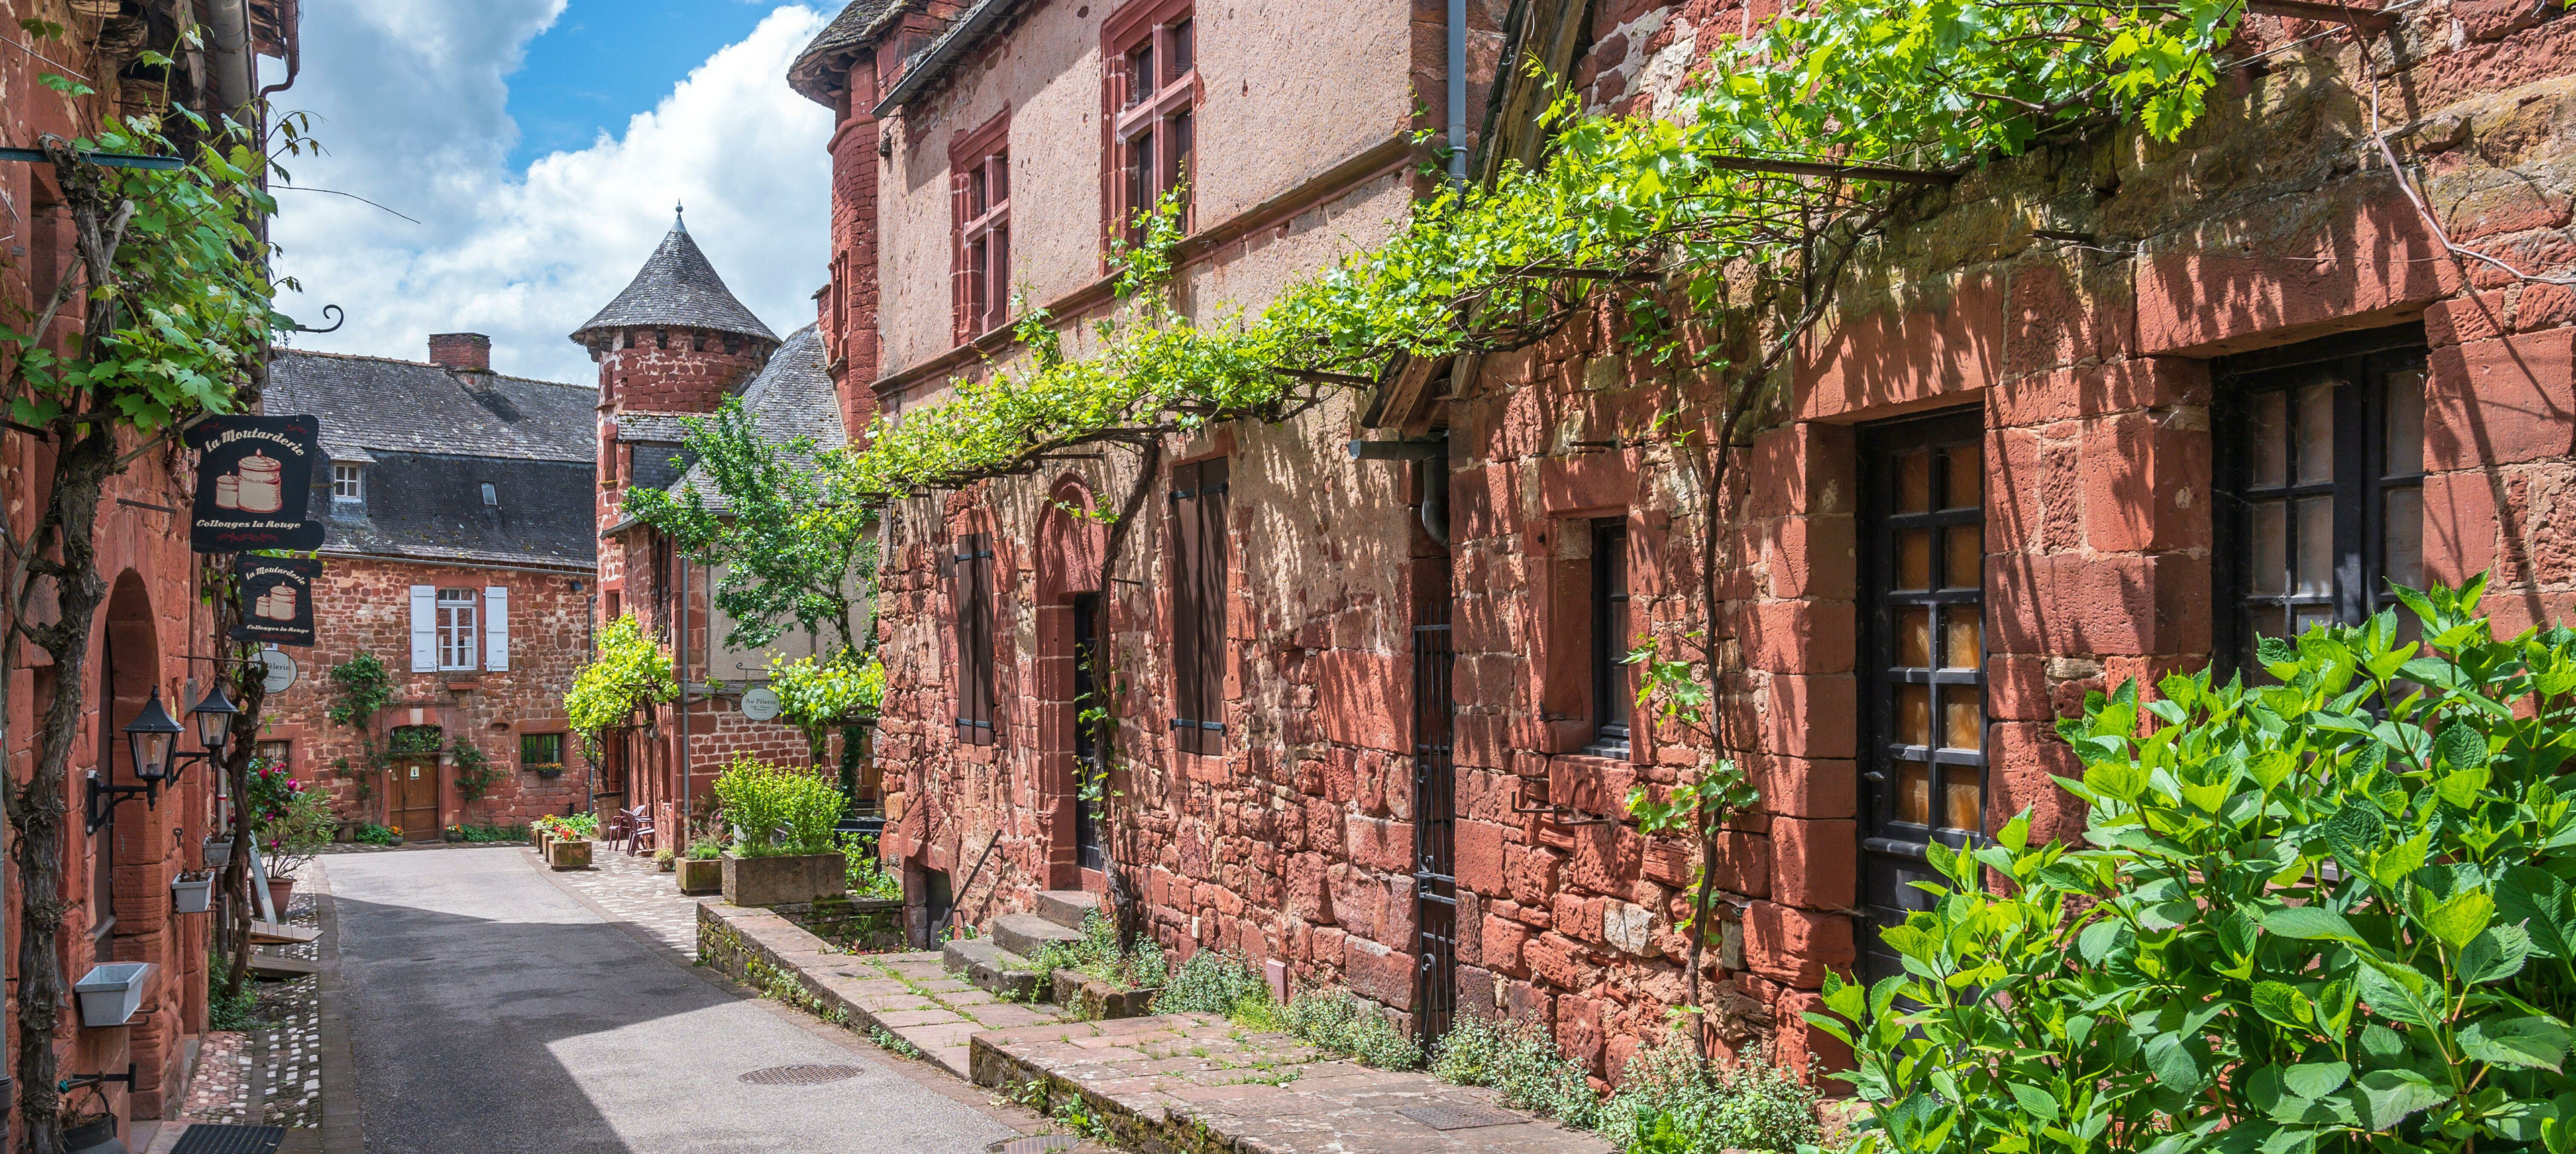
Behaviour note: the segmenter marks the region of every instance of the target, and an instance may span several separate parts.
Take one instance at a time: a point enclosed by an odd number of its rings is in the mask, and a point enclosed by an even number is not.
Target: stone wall
[[[1413,519],[1420,480],[1400,465],[1348,462],[1339,442],[1361,433],[1353,405],[1331,404],[1280,428],[1241,426],[1167,444],[1164,461],[1231,460],[1225,755],[1205,758],[1171,749],[1166,531],[1152,512],[1137,522],[1111,596],[1130,772],[1112,781],[1132,816],[1115,852],[1138,866],[1153,934],[1179,949],[1231,947],[1414,1011],[1412,620],[1425,593],[1455,607],[1460,1002],[1551,1024],[1566,1051],[1608,1080],[1684,996],[1685,902],[1697,851],[1638,833],[1622,802],[1722,754],[1745,766],[1763,801],[1729,826],[1707,868],[1722,894],[1703,964],[1717,992],[1710,1029],[1728,1047],[1766,1044],[1791,1065],[1846,1059],[1801,1020],[1825,974],[1854,966],[1859,942],[1858,425],[1930,411],[1970,411],[1983,427],[1984,820],[1991,829],[2027,806],[2041,836],[2069,836],[2083,816],[2048,778],[2075,769],[2049,725],[2090,691],[2205,663],[2213,647],[2214,357],[2420,321],[2430,345],[2423,542],[2431,577],[2494,569],[2500,627],[2576,611],[2576,549],[2567,547],[2576,308],[2565,290],[2448,258],[2375,156],[2366,83],[2452,237],[2544,273],[2568,265],[2576,19],[2426,8],[2366,51],[2335,30],[2257,17],[2244,38],[2263,66],[2230,70],[2204,123],[2177,147],[2110,130],[1991,164],[1917,200],[1863,254],[1771,406],[1748,427],[1718,506],[1716,655],[1724,670],[1713,742],[1666,722],[1642,726],[1625,761],[1580,752],[1592,695],[1573,645],[1593,521],[1616,518],[1626,528],[1634,631],[1680,651],[1697,628],[1706,494],[1699,449],[1643,433],[1662,412],[1704,438],[1718,382],[1623,360],[1606,306],[1531,349],[1488,359],[1436,417],[1450,435],[1448,578]],[[1116,505],[1133,477],[1130,454],[1112,449],[1103,461],[900,504],[890,519],[881,627],[891,684],[879,755],[896,794],[888,852],[907,861],[916,904],[931,872],[961,883],[989,844],[994,855],[959,907],[973,921],[1025,906],[1036,888],[1100,883],[1072,868],[1068,597],[1097,587],[1098,529],[1054,507]],[[1741,9],[1697,3],[1604,10],[1579,79],[1604,106],[1660,108],[1704,30],[1734,31]],[[954,588],[939,553],[978,532],[994,540],[1000,714],[994,746],[955,741]],[[2095,238],[2043,242],[2033,228]]]
[[[453,756],[441,757],[440,826],[523,824],[538,816],[590,810],[592,782],[578,737],[569,733],[562,699],[589,653],[592,575],[584,570],[537,571],[324,555],[325,572],[314,588],[317,646],[287,651],[301,666],[297,684],[267,700],[267,739],[288,741],[289,767],[299,779],[328,787],[344,821],[388,822],[388,783],[368,766],[360,734],[327,718],[336,696],[330,672],[361,652],[372,654],[392,676],[392,702],[368,721],[368,734],[381,750],[399,726],[438,725],[447,744],[471,743],[499,773],[484,797],[468,802],[456,784]],[[495,586],[509,589],[509,670],[410,671],[410,585],[481,590]],[[522,734],[563,733],[564,772],[551,778],[521,767]]]

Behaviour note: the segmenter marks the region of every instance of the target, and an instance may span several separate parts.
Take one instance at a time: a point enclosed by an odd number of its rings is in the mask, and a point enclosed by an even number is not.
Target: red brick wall
[[[387,784],[374,774],[362,788],[363,748],[358,734],[327,720],[334,695],[329,672],[362,651],[372,653],[393,675],[393,702],[370,721],[369,731],[381,747],[396,726],[438,725],[449,743],[468,741],[502,772],[483,799],[467,802],[455,784],[453,759],[443,759],[439,824],[522,824],[539,815],[590,809],[590,781],[577,737],[565,738],[566,772],[552,779],[520,769],[520,734],[566,731],[562,699],[579,667],[588,660],[589,601],[594,577],[588,572],[538,572],[326,556],[324,577],[315,586],[317,646],[290,652],[302,669],[296,685],[267,701],[271,738],[290,741],[291,767],[300,779],[327,785],[344,820],[387,822]],[[411,673],[409,589],[411,585],[509,590],[510,670]]]
[[[758,370],[775,344],[766,340],[690,328],[672,327],[619,330],[617,346],[595,354],[600,367],[603,400],[623,409],[663,412],[709,412],[715,409],[729,390]],[[726,352],[728,340],[736,351]]]

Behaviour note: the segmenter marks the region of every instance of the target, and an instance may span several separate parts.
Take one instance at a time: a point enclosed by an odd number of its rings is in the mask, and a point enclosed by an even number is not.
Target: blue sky
[[[814,292],[827,280],[830,112],[786,88],[783,71],[843,0],[304,0],[302,73],[277,106],[314,114],[313,134],[327,152],[287,161],[297,188],[279,187],[279,270],[301,284],[280,299],[289,315],[320,325],[325,304],[347,310],[340,332],[294,335],[295,347],[423,360],[429,333],[480,332],[492,337],[495,369],[508,374],[591,384],[596,368],[567,336],[622,290],[671,226],[674,201],[685,201],[690,232],[738,298],[783,337],[815,319]]]
[[[517,169],[549,152],[586,149],[602,131],[619,132],[634,114],[651,110],[690,71],[705,62],[711,47],[744,40],[770,11],[772,6],[736,0],[571,0],[551,26],[527,44],[523,68],[510,77],[506,111],[516,123],[521,137],[507,159]]]

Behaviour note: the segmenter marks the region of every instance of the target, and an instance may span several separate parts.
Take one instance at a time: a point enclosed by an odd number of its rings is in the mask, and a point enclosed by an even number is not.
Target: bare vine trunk
[[[1164,450],[1160,438],[1150,438],[1139,451],[1138,472],[1105,542],[1099,585],[1101,592],[1095,633],[1100,651],[1109,651],[1115,644],[1112,630],[1115,575],[1123,549],[1151,493]],[[1132,949],[1142,928],[1141,901],[1127,874],[1138,834],[1132,819],[1133,806],[1110,804],[1116,795],[1102,783],[1103,807],[1111,821],[1106,877],[1111,919],[1123,949]],[[1117,742],[1121,727],[1116,706],[1120,695],[1114,672],[1118,663],[1108,662],[1109,676],[1094,679],[1103,699],[1104,719],[1097,737],[1105,766],[1117,764]],[[1119,854],[1122,833],[1127,853]]]

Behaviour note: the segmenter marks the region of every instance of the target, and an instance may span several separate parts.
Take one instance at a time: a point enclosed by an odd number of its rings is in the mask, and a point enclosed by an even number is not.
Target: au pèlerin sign
[[[197,483],[191,511],[191,548],[198,553],[220,553],[267,549],[308,551],[320,547],[325,526],[307,515],[313,469],[318,456],[318,419],[312,416],[213,416],[188,429],[185,444],[198,452]]]
[[[279,645],[312,646],[315,642],[312,588],[324,569],[321,560],[244,554],[236,557],[235,572],[242,609],[232,635],[235,639]]]

